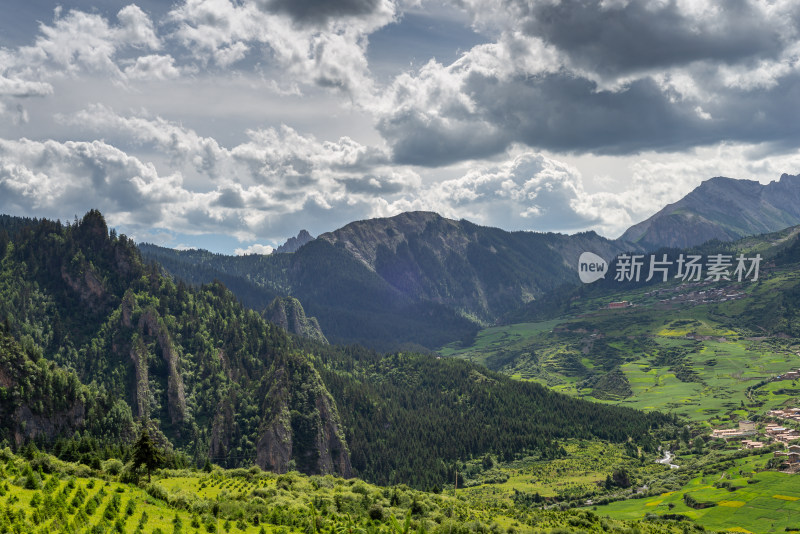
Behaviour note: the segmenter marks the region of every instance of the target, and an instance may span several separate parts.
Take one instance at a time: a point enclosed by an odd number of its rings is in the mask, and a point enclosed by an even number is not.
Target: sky
[[[60,3],[8,0],[0,18],[0,213],[71,221],[96,207],[110,224],[133,239],[175,248],[202,248],[227,254],[267,253],[303,228],[316,235],[358,220],[421,209],[508,230],[573,232],[593,230],[611,239],[716,175],[770,183],[783,173],[800,174],[800,2],[781,0],[452,0],[213,0],[67,1]]]

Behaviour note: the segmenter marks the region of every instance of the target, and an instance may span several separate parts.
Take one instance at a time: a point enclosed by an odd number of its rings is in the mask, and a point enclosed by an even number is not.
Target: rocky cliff
[[[316,318],[314,317],[307,317],[300,301],[292,297],[277,297],[270,304],[264,312],[264,317],[269,321],[279,326],[289,332],[324,343],[328,343]]]
[[[296,237],[290,237],[285,243],[274,250],[274,253],[294,253],[301,247],[314,239],[309,232],[305,230],[301,230]]]

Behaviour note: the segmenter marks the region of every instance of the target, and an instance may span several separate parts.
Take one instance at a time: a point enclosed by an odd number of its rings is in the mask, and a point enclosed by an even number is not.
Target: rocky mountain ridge
[[[774,232],[800,223],[800,175],[783,174],[780,179],[765,185],[755,181],[719,177],[708,179],[680,200],[667,206],[649,218],[629,228],[620,238],[650,250],[662,247],[684,248],[699,245],[712,239],[731,241],[747,236]]]

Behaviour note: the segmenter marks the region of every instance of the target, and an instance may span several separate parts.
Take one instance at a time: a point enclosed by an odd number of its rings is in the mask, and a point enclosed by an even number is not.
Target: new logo
[[[584,283],[592,283],[604,277],[608,270],[608,263],[601,257],[591,252],[585,252],[580,255],[578,268],[580,280]]]

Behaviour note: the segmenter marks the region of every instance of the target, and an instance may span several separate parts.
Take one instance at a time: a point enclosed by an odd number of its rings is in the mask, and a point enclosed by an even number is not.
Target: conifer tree
[[[152,471],[160,466],[164,461],[164,457],[162,452],[154,443],[151,438],[147,429],[143,428],[141,433],[134,446],[133,459],[133,463],[134,469],[144,466],[147,471],[148,477],[150,483]]]

